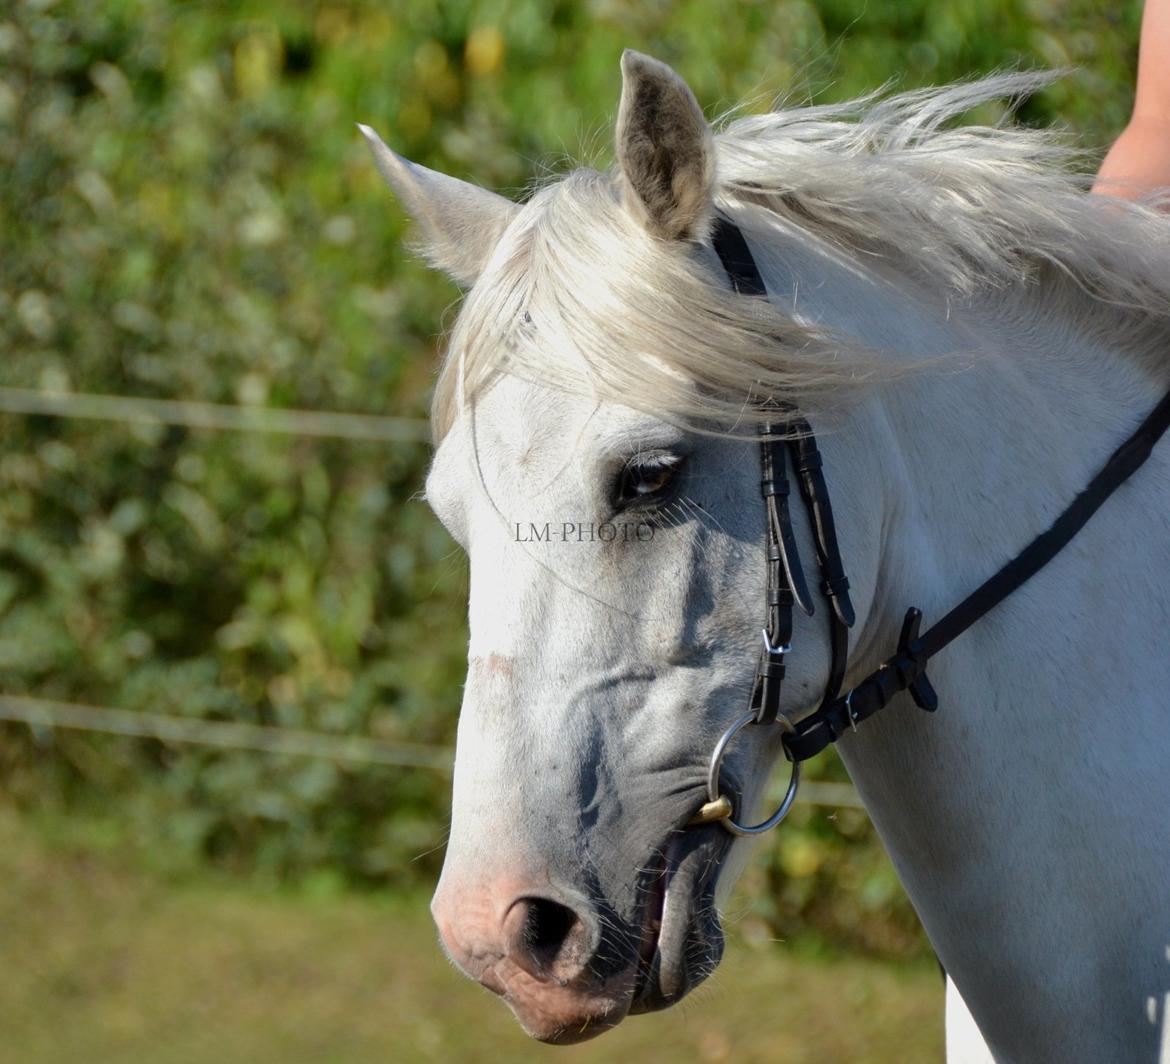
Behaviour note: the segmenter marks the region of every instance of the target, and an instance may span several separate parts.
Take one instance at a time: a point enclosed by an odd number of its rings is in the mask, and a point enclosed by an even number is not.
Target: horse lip
[[[648,868],[649,875],[645,911],[636,960],[638,972],[633,997],[636,1003],[647,988],[658,965],[658,945],[672,865],[671,850],[676,847],[672,840],[663,851],[658,852]]]
[[[721,841],[717,854],[704,862],[705,871],[695,875],[683,865],[691,851],[684,843],[700,833],[722,832],[718,825],[690,830],[671,841],[659,859],[660,872],[652,881],[656,886],[655,894],[649,897],[638,959],[638,974],[630,1010],[631,1015],[664,1009],[680,999],[716,965],[722,950],[718,943],[712,947],[713,963],[702,962],[703,974],[692,982],[690,950],[684,946],[677,959],[682,971],[670,973],[669,988],[663,985],[663,930],[670,926],[672,943],[679,943],[697,929],[699,918],[693,897],[680,896],[680,890],[696,896],[711,893],[727,845]],[[714,938],[719,938],[718,916],[714,920]],[[680,920],[686,920],[681,931],[674,926]]]

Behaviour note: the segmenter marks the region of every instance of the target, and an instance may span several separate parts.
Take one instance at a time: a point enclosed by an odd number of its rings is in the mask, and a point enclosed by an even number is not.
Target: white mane
[[[954,127],[947,124],[980,103],[999,98],[1018,99],[1051,80],[1048,74],[1005,74],[967,83],[830,105],[801,107],[733,120],[716,136],[716,206],[739,218],[750,235],[776,223],[846,254],[864,271],[900,282],[955,310],[987,297],[1028,294],[1035,304],[1140,355],[1170,334],[1170,218],[1150,202],[1139,205],[1089,194],[1077,151],[1055,132],[1012,125]],[[861,339],[798,323],[764,302],[718,289],[694,245],[655,239],[623,208],[616,176],[580,168],[538,191],[507,230],[454,327],[434,402],[434,432],[441,440],[464,401],[502,369],[672,418],[726,425],[740,421],[753,394],[784,394],[812,413],[897,370]]]

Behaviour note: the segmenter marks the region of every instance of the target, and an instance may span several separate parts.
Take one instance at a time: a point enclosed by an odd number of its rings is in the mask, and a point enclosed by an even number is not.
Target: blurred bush
[[[0,385],[424,416],[435,360],[433,340],[458,293],[401,252],[405,220],[380,185],[353,123],[368,121],[412,159],[514,195],[572,158],[607,164],[621,48],[634,45],[677,65],[713,114],[743,100],[760,110],[775,96],[843,98],[896,78],[905,88],[1013,65],[1076,66],[1074,74],[1023,109],[1026,122],[1064,122],[1102,146],[1128,116],[1140,10],[1136,2],[1102,6],[1085,0],[838,0],[724,3],[569,0],[329,3],[10,0],[0,11]],[[423,483],[426,448],[1,416],[0,421],[0,690],[211,719],[231,719],[434,743],[451,743],[463,669],[465,562],[414,495]],[[338,766],[8,726],[0,727],[0,772],[9,797],[27,807],[53,805],[115,818],[144,845],[286,877],[330,869],[357,883],[402,886],[434,876],[447,812],[447,780],[426,773]],[[896,954],[920,948],[913,917],[863,815],[803,809],[774,843],[753,901],[756,917],[786,934],[811,926],[831,937]],[[839,763],[825,759],[819,774],[841,778]]]

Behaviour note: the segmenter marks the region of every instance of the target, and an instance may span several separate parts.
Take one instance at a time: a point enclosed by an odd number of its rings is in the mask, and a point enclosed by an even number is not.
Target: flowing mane
[[[985,101],[1022,98],[1052,80],[1049,74],[1009,73],[974,81],[886,96],[876,93],[846,103],[793,108],[733,119],[716,136],[716,208],[732,214],[750,238],[806,239],[845,257],[875,281],[899,284],[951,312],[994,296],[1000,300],[1025,293],[1039,307],[1144,358],[1160,356],[1170,327],[1170,218],[1149,202],[1140,205],[1089,194],[1079,151],[1060,133],[1015,125],[955,126],[952,121]],[[694,246],[650,237],[623,206],[618,175],[579,168],[537,190],[507,230],[455,323],[433,403],[435,440],[442,440],[462,404],[501,369],[670,418],[726,425],[750,421],[749,400],[758,393],[786,395],[810,412],[837,404],[867,384],[901,370],[863,339],[800,320],[762,301],[717,289]]]

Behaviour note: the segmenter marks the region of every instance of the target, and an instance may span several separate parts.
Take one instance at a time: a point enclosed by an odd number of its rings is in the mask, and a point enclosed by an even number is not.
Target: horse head
[[[589,385],[594,344],[631,344],[628,374],[654,366],[659,341],[683,348],[700,365],[709,340],[689,332],[689,291],[699,291],[730,343],[751,343],[767,328],[754,307],[743,324],[720,316],[733,293],[707,239],[714,215],[715,161],[711,131],[690,89],[672,69],[628,51],[617,128],[617,167],[609,175],[580,170],[521,204],[400,159],[365,128],[380,170],[422,228],[431,261],[470,289],[454,331],[435,414],[440,440],[427,484],[427,501],[471,559],[469,667],[459,726],[450,843],[432,908],[445,948],[462,970],[505,997],[527,1030],[546,1041],[588,1038],[634,1012],[675,1003],[716,967],[723,947],[715,896],[735,879],[734,841],[719,826],[687,827],[701,802],[712,745],[745,703],[759,644],[763,532],[755,452],[724,423],[713,432],[654,414],[652,401],[623,403]],[[772,736],[740,743],[725,765],[723,783],[750,805],[779,746]],[[812,639],[793,686],[809,700],[826,659]],[[692,392],[704,386],[671,367],[656,366],[662,388]],[[611,336],[588,329],[577,310],[610,316]]]

